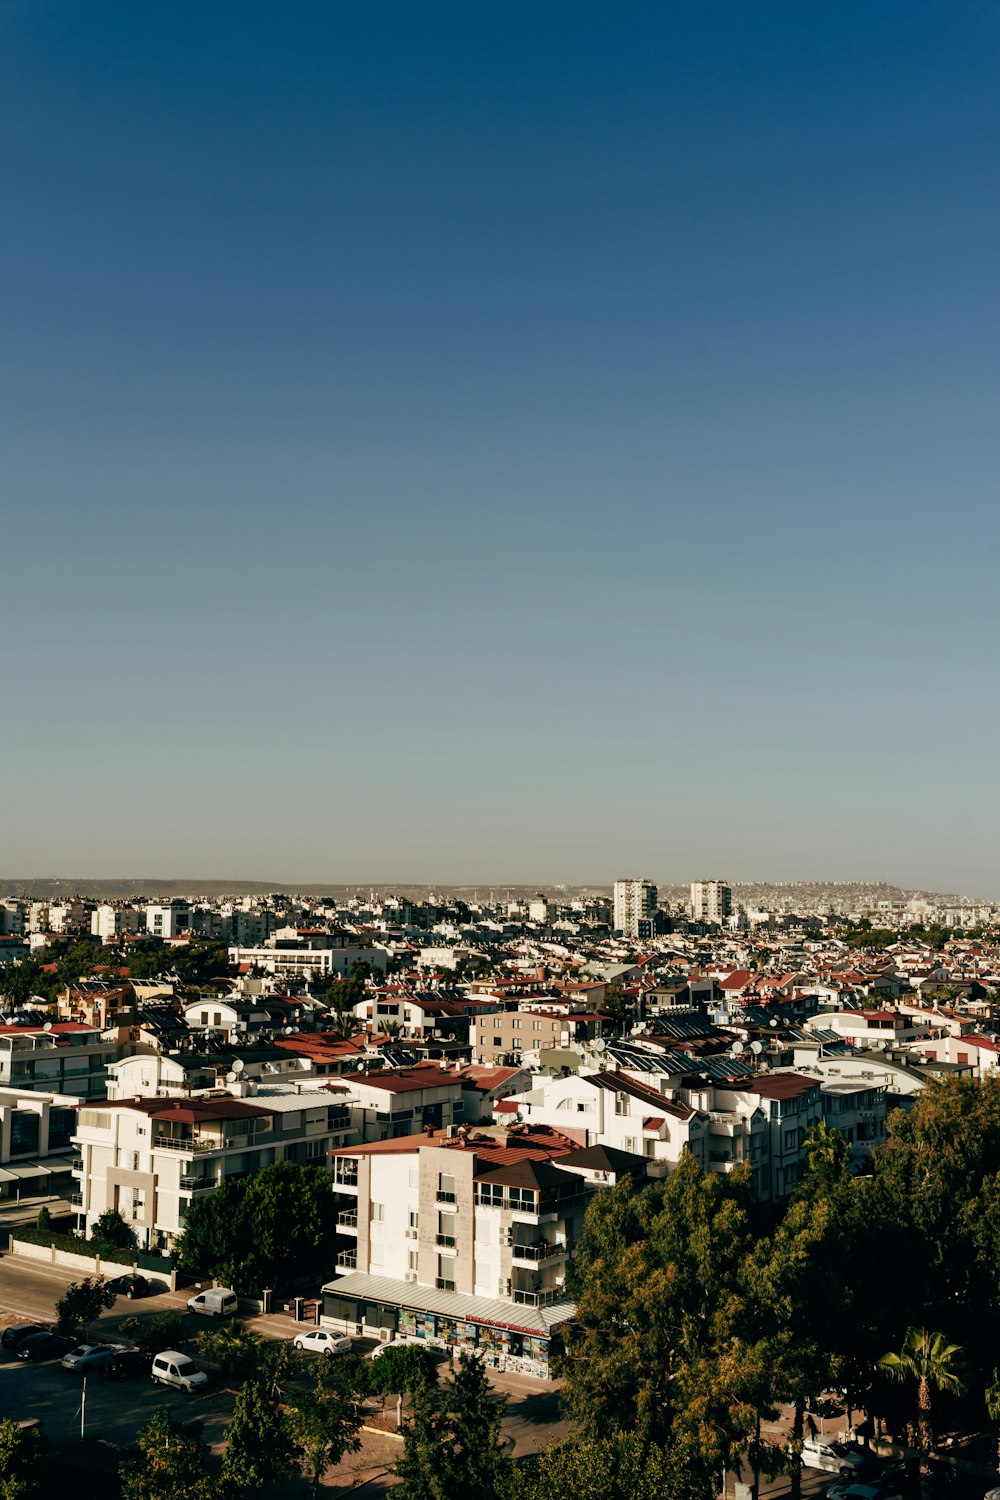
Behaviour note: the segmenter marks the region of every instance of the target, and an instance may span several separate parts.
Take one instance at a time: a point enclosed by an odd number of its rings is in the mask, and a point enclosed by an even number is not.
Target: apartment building
[[[377,1142],[409,1136],[418,1131],[430,1132],[448,1128],[462,1121],[464,1108],[462,1079],[458,1074],[428,1062],[413,1067],[348,1073],[327,1085],[332,1095],[351,1105],[361,1142]]]
[[[470,1044],[472,1060],[481,1065],[516,1064],[523,1053],[575,1048],[602,1036],[604,1018],[574,1005],[555,1005],[510,1011],[500,1010],[475,1018],[470,1027]]]
[[[707,1168],[710,1148],[710,1113],[673,1098],[651,1086],[640,1083],[626,1073],[582,1072],[563,1078],[540,1078],[534,1088],[509,1100],[517,1108],[519,1118],[533,1127],[544,1123],[586,1146],[600,1145],[644,1159],[648,1174],[661,1176],[677,1164],[684,1151],[690,1151],[702,1166]]]
[[[573,1144],[553,1130],[458,1131],[452,1138],[413,1136],[334,1152],[334,1182],[342,1203],[338,1224],[344,1239],[336,1259],[340,1276],[323,1287],[323,1321],[354,1335],[420,1338],[447,1349],[477,1351],[488,1364],[546,1377],[559,1330],[574,1314],[564,1290],[567,1262],[582,1231],[584,1209],[594,1187],[584,1172],[567,1169],[574,1156]]]
[[[58,1093],[0,1089],[0,1201],[5,1202],[27,1195],[68,1192],[72,1185],[71,1173],[72,1159],[71,1142],[76,1126],[78,1100]]]
[[[111,943],[127,934],[134,934],[140,932],[140,913],[136,908],[115,906],[110,904],[102,904],[91,913],[90,926],[91,935],[99,938],[102,942]]]
[[[253,947],[231,946],[228,951],[229,962],[242,968],[258,968],[267,973],[307,978],[314,976],[346,975],[355,961],[364,961],[384,973],[387,967],[388,955],[385,949],[366,945],[354,945],[322,948],[296,947]]]
[[[55,1022],[36,1029],[12,1025],[0,1025],[0,1088],[13,1088],[23,1092],[52,1092],[80,1099],[103,1098],[106,1091],[107,1069],[115,1054],[115,1043],[103,1039],[96,1028],[71,1022]]]
[[[351,1113],[321,1087],[316,1089],[238,1085],[248,1097],[147,1098],[117,1099],[80,1108],[74,1143],[80,1156],[74,1174],[79,1180],[76,1210],[88,1232],[101,1212],[118,1210],[135,1231],[142,1249],[169,1250],[182,1232],[187,1212],[196,1194],[213,1191],[226,1177],[251,1175],[282,1159],[327,1167],[329,1151],[351,1137]]]
[[[723,925],[732,914],[732,894],[730,886],[722,879],[703,879],[692,882],[690,890],[690,897],[692,917],[694,921]]]
[[[624,878],[615,881],[613,899],[613,926],[615,931],[628,938],[648,938],[654,935],[658,896],[657,886],[649,880],[637,878]]]

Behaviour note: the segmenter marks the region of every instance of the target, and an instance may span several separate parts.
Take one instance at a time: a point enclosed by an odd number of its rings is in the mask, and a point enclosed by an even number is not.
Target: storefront
[[[357,1337],[397,1338],[423,1342],[453,1354],[463,1352],[478,1353],[488,1367],[522,1373],[542,1380],[551,1378],[551,1361],[560,1348],[560,1333],[575,1312],[571,1304],[541,1309],[531,1309],[355,1273],[328,1284],[323,1291],[322,1320],[325,1325]]]

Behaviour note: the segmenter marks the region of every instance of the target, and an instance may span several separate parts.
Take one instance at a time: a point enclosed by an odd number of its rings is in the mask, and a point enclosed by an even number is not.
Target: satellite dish
[[[750,1044],[750,1050],[753,1055],[758,1056],[763,1052],[763,1046],[760,1041],[756,1040]]]
[[[744,1050],[744,1043],[738,1040],[733,1043],[731,1050],[733,1055],[738,1056],[742,1054]]]
[[[283,1035],[288,1036],[293,1035],[293,1029],[290,1025],[283,1028]]]
[[[227,1082],[232,1083],[236,1082],[239,1076],[233,1071],[227,1072],[226,1078]]]
[[[607,1046],[606,1042],[601,1038],[594,1040],[593,1049],[596,1052],[601,1053],[605,1051]]]
[[[47,1033],[51,1032],[53,1028],[53,1023],[50,1021],[46,1021],[43,1026],[43,1031]]]
[[[778,1026],[778,1022],[777,1018],[772,1017],[769,1022],[770,1027],[775,1028]]]
[[[234,1075],[238,1076],[244,1069],[245,1064],[240,1058],[235,1058],[232,1064],[232,1071]]]

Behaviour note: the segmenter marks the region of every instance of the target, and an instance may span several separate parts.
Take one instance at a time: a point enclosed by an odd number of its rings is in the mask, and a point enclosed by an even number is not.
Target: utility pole
[[[86,1389],[87,1382],[87,1378],[84,1374],[82,1386],[80,1413],[80,1439],[83,1443],[85,1436]]]

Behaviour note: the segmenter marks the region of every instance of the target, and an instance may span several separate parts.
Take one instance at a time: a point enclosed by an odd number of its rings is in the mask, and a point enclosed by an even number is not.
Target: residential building
[[[271,974],[307,978],[313,976],[346,975],[355,961],[362,960],[368,962],[373,968],[385,973],[388,960],[387,950],[370,945],[353,944],[344,946],[323,948],[291,947],[251,947],[231,946],[228,951],[230,963],[246,969],[257,968]]]
[[[72,1186],[72,1138],[76,1128],[78,1099],[59,1094],[0,1088],[0,1202],[25,1196],[69,1192]]]
[[[115,1042],[103,1038],[97,1028],[70,1022],[52,1022],[36,1028],[13,1025],[0,1025],[0,1088],[10,1088],[26,1092],[56,1093],[79,1099],[104,1098],[106,1090],[107,1069],[115,1054]]]
[[[99,905],[91,915],[91,934],[107,944],[127,934],[140,932],[140,913],[136,908],[115,906],[110,904]]]
[[[408,1136],[417,1131],[431,1132],[457,1125],[462,1120],[464,1111],[462,1079],[457,1072],[445,1070],[433,1063],[421,1063],[414,1067],[352,1072],[327,1085],[334,1097],[351,1105],[361,1142],[375,1142]]]
[[[692,882],[690,892],[692,917],[694,921],[721,925],[725,923],[732,914],[732,894],[730,886],[721,879],[703,879]]]
[[[624,878],[615,881],[613,900],[613,924],[615,931],[628,938],[648,938],[654,935],[658,895],[657,887],[653,882],[639,878]]]
[[[323,1088],[234,1085],[248,1097],[148,1098],[118,1099],[81,1107],[74,1143],[78,1151],[79,1213],[88,1231],[100,1214],[110,1209],[119,1211],[134,1230],[143,1249],[170,1249],[182,1232],[187,1212],[196,1194],[212,1191],[227,1177],[252,1174],[282,1159],[327,1166],[329,1151],[350,1137],[351,1112]]]
[[[473,1063],[489,1066],[518,1063],[523,1053],[536,1053],[543,1049],[566,1049],[601,1037],[605,1018],[569,1004],[554,1003],[551,1007],[516,1010],[498,1010],[474,1019],[470,1027],[470,1046]]]
[[[334,1185],[343,1198],[340,1225],[345,1240],[336,1260],[342,1276],[324,1286],[323,1322],[352,1334],[425,1339],[449,1350],[475,1350],[491,1365],[546,1377],[558,1330],[574,1315],[564,1291],[567,1262],[582,1231],[584,1208],[593,1188],[585,1171],[566,1170],[562,1161],[572,1162],[572,1143],[552,1131],[470,1131],[447,1139],[416,1136],[334,1152]]]

